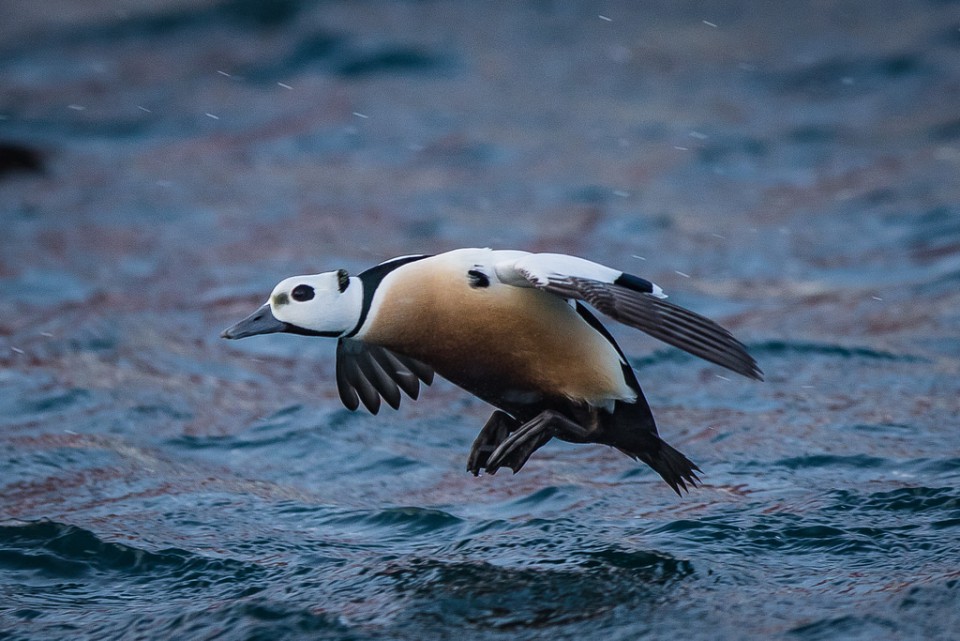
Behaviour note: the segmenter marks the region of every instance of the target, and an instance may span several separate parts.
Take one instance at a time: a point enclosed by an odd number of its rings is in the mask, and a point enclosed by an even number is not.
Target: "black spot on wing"
[[[490,280],[488,275],[481,270],[476,268],[468,271],[467,273],[470,280],[470,286],[474,288],[485,288],[490,286]]]
[[[624,286],[575,277],[551,279],[542,289],[566,298],[582,300],[614,319],[643,331],[656,338],[706,360],[722,366],[747,377],[762,381],[762,372],[743,344],[717,323],[691,311],[651,295]]]
[[[637,276],[624,272],[614,281],[614,284],[636,291],[644,293],[652,293],[654,290],[654,286],[652,282]]]
[[[379,411],[381,398],[396,410],[400,406],[401,391],[414,399],[418,398],[421,381],[429,386],[433,379],[433,370],[420,362],[392,352],[382,347],[350,339],[340,339],[337,348],[336,375],[339,395],[345,407],[353,411],[359,407],[360,401],[373,415]]]

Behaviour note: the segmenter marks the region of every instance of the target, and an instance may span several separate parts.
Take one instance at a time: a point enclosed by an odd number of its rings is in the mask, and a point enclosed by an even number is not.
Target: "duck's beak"
[[[256,335],[288,331],[289,325],[275,318],[268,303],[262,306],[251,315],[223,331],[220,337],[228,339],[238,339]]]

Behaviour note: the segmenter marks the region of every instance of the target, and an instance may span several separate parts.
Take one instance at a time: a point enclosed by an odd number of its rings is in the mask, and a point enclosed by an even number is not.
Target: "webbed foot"
[[[567,440],[584,442],[590,440],[590,431],[567,417],[555,411],[546,410],[515,430],[499,444],[486,461],[486,471],[491,474],[495,473],[499,468],[505,466],[511,468],[515,474],[520,470],[532,454],[555,436],[559,436]]]
[[[517,429],[520,425],[519,421],[500,410],[495,410],[481,430],[473,443],[467,462],[467,470],[475,476],[479,475],[480,471],[487,468],[487,462],[490,456],[509,435],[511,431]],[[497,469],[488,470],[492,475]]]

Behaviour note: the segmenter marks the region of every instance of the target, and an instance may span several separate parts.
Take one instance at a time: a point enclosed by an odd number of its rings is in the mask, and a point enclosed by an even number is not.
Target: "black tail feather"
[[[615,447],[635,460],[644,462],[656,471],[678,495],[682,496],[681,490],[686,491],[701,484],[696,472],[702,473],[701,469],[684,455],[659,437],[655,420],[634,372],[627,359],[610,333],[585,306],[577,302],[577,310],[581,317],[612,344],[621,356],[623,376],[629,386],[638,396],[633,402],[617,401],[613,413],[601,412],[605,436],[598,441]]]
[[[683,454],[655,435],[649,435],[653,438],[645,438],[643,446],[629,449],[622,446],[617,446],[620,450],[629,456],[645,463],[655,470],[670,486],[678,495],[682,496],[681,490],[689,492],[689,488],[698,487],[702,483],[696,473],[702,471],[696,464],[691,461]]]
[[[633,459],[642,461],[655,470],[679,496],[685,491],[702,484],[696,473],[703,471],[683,454],[660,438],[653,415],[629,366],[625,366],[625,376],[629,375],[628,381],[632,381],[638,398],[633,402],[617,401],[613,412],[605,417],[605,437],[602,441],[616,448]]]

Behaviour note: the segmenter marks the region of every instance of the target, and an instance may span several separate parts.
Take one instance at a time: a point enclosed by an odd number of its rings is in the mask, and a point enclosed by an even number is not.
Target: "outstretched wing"
[[[650,281],[579,258],[556,254],[531,254],[521,258],[497,263],[495,269],[501,281],[514,286],[534,287],[567,299],[582,300],[613,319],[641,330],[664,342],[750,378],[762,380],[762,372],[743,344],[717,323],[692,311],[666,301],[662,290]]]
[[[432,384],[434,373],[431,368],[416,360],[400,355],[385,348],[353,339],[343,338],[338,341],[336,353],[336,379],[341,402],[351,411],[356,410],[361,402],[373,414],[377,414],[383,398],[394,410],[400,406],[401,390],[414,401],[419,395],[421,381],[427,385]]]

